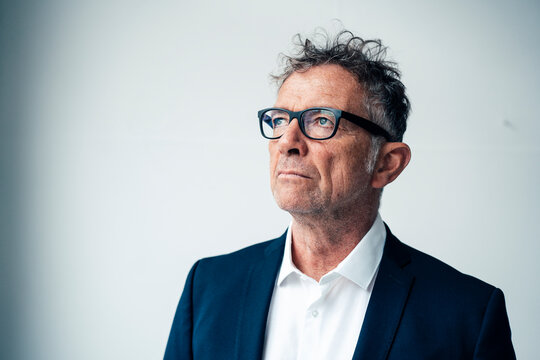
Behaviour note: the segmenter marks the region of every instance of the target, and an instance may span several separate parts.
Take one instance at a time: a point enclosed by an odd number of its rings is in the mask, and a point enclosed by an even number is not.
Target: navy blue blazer
[[[503,293],[498,289],[475,278],[461,273],[449,266],[400,242],[387,227],[387,238],[379,270],[353,357],[360,360],[397,359],[515,359]],[[283,258],[285,239],[285,233],[280,238],[254,245],[230,254],[200,260],[194,265],[189,274],[176,312],[165,353],[164,360],[189,359],[260,359],[262,355],[268,311],[275,282]]]

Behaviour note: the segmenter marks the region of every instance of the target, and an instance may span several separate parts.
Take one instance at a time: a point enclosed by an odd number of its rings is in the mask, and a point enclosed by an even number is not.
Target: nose
[[[304,156],[307,152],[307,145],[306,141],[309,139],[302,133],[299,123],[298,119],[291,119],[291,120],[287,128],[283,134],[280,138],[276,140],[278,144],[278,150],[283,154],[287,154],[291,155],[295,154]]]

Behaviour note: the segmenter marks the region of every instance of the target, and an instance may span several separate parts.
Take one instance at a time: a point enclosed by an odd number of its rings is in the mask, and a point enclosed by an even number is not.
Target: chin
[[[298,194],[283,194],[278,192],[274,192],[274,198],[277,204],[281,209],[290,213],[304,214],[321,212],[320,211],[322,207],[319,201],[315,200],[318,198],[305,194],[302,196]]]

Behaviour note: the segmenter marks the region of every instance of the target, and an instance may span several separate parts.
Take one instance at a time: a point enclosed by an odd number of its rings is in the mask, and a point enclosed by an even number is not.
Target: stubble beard
[[[332,195],[328,197],[317,187],[313,189],[304,189],[296,190],[292,188],[287,189],[285,185],[281,185],[275,184],[272,191],[275,200],[278,206],[283,210],[288,212],[294,217],[298,216],[303,217],[315,217],[320,220],[328,219],[334,222],[349,216],[354,213],[363,213],[363,207],[367,212],[371,207],[372,191],[367,178],[361,184],[361,188],[357,188],[352,197],[345,197],[337,201],[332,199]],[[334,204],[338,206],[331,206]]]

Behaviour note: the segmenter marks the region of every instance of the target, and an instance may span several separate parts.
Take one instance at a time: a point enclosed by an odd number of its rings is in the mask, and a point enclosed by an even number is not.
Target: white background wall
[[[400,239],[504,290],[518,359],[535,359],[537,338],[540,333],[539,287],[540,223],[539,101],[540,95],[540,4],[536,1],[334,1],[132,1],[112,0],[75,2],[52,0],[2,2],[1,57],[2,171],[3,351],[14,359],[157,359],[162,357],[175,308],[190,265],[200,257],[226,252],[277,236],[284,230],[290,218],[275,206],[269,188],[267,143],[260,137],[255,111],[274,102],[274,91],[266,75],[277,67],[277,53],[291,49],[291,38],[296,32],[310,33],[317,25],[335,29],[334,17],[363,38],[380,37],[390,48],[390,56],[400,64],[413,108],[405,140],[412,148],[414,158],[402,176],[384,192],[381,214]]]

